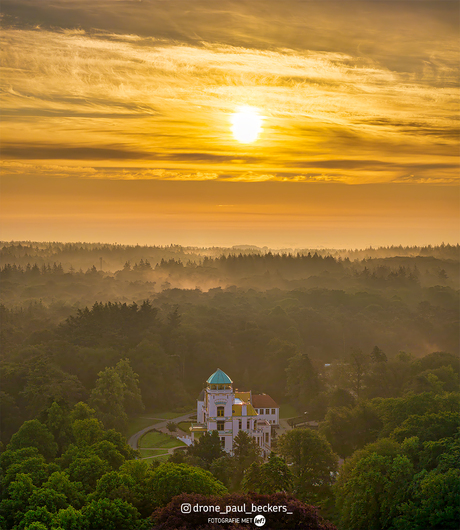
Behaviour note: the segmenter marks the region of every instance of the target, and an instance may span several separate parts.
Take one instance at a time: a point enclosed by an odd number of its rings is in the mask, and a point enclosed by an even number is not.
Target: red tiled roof
[[[269,395],[265,394],[255,395],[253,393],[252,398],[252,404],[254,408],[279,408],[279,406]]]

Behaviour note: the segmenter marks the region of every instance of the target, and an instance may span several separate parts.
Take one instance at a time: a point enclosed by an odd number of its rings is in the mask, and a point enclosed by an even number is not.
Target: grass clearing
[[[187,434],[189,434],[189,429],[192,424],[191,422],[179,422],[181,423],[177,424],[178,428],[185,432]]]
[[[280,407],[280,418],[288,418],[300,416],[297,410],[292,405],[288,404],[281,404]]]
[[[167,411],[169,412],[154,412],[150,414],[151,417],[160,418],[164,420],[173,419],[184,415],[187,413],[182,412],[178,413]]]
[[[161,455],[167,455],[169,450],[165,449],[141,449],[140,451],[142,459],[143,458],[155,457]]]
[[[152,462],[157,461],[161,463],[167,462],[169,459],[169,455],[161,455],[157,457],[148,461]]]
[[[184,442],[166,434],[159,432],[151,431],[142,436],[138,444],[140,448],[170,448],[180,446],[185,446]]]
[[[150,415],[147,417],[143,415],[133,419],[129,422],[126,436],[128,439],[133,435],[139,431],[152,425],[158,424],[161,420],[153,420]]]

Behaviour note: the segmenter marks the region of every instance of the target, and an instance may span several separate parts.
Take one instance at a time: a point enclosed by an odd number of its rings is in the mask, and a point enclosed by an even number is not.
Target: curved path
[[[178,423],[189,420],[191,416],[195,414],[196,411],[193,411],[181,416],[174,418],[164,420],[160,418],[151,418],[161,420],[161,421],[143,429],[139,431],[133,435],[129,438],[128,443],[133,449],[138,450],[138,443],[141,437],[148,432],[154,430],[160,430],[166,428],[167,423],[171,421]],[[175,432],[170,435],[174,436]]]

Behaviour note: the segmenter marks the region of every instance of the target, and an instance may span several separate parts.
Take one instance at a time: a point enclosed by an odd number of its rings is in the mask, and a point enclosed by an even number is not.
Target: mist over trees
[[[452,374],[440,365],[430,378],[421,370],[417,380],[412,379],[414,360],[433,351],[457,353],[459,292],[454,287],[459,261],[451,258],[453,246],[435,247],[441,261],[444,274],[434,279],[441,283],[431,285],[435,270],[422,267],[425,249],[417,249],[417,256],[397,256],[353,261],[314,253],[294,254],[253,253],[252,249],[239,253],[204,258],[186,265],[169,256],[173,253],[184,254],[182,247],[157,248],[159,262],[152,264],[145,256],[151,247],[129,247],[126,253],[139,253],[137,265],[127,265],[112,274],[92,268],[85,272],[77,272],[78,263],[95,250],[116,255],[124,250],[117,245],[5,245],[1,255],[30,260],[33,248],[46,259],[59,253],[75,257],[75,270],[66,273],[61,266],[5,264],[0,272],[2,333],[2,399],[13,417],[28,419],[53,400],[66,399],[70,404],[88,398],[109,416],[118,405],[101,393],[122,384],[115,368],[127,358],[133,371],[138,374],[142,400],[146,407],[189,407],[209,374],[209,366],[220,366],[244,387],[270,394],[279,401],[286,400],[320,418],[327,404],[339,396],[326,395],[331,383],[344,393],[340,399],[398,397],[409,389],[418,392],[432,388],[434,376],[446,389],[454,387]],[[229,277],[229,285],[205,290],[195,287],[200,278],[214,278],[218,283]],[[126,411],[129,415],[142,404],[139,397],[130,396]],[[158,290],[152,276],[162,274],[163,290]],[[194,288],[180,289],[171,285],[188,281]],[[394,253],[416,253],[414,249],[393,249]],[[403,260],[405,264],[393,269],[391,265]]]
[[[239,499],[283,495],[298,510],[300,522],[315,516],[302,502],[316,505],[343,530],[375,528],[385,530],[454,528],[460,512],[454,498],[458,487],[459,335],[458,247],[368,249],[364,251],[307,251],[276,253],[266,249],[192,249],[108,245],[20,243],[3,245],[0,270],[1,362],[0,380],[1,430],[0,482],[4,491],[0,507],[0,517],[7,528],[96,528],[99,520],[128,528],[152,528],[146,519],[155,509],[158,522],[170,516],[176,494],[237,495]],[[239,437],[233,457],[223,453],[217,436],[203,435],[197,444],[157,468],[132,460],[137,456],[123,443],[129,421],[145,410],[191,411],[204,381],[217,366],[229,374],[240,389],[269,394],[278,402],[292,405],[299,415],[289,420],[294,429],[274,439],[275,453],[264,463],[252,438]],[[339,469],[338,456],[346,463]]]

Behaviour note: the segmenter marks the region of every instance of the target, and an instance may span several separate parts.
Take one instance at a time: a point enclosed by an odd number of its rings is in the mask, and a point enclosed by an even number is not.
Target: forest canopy
[[[123,247],[116,245],[13,243],[3,245],[1,260],[1,434],[0,457],[2,496],[0,516],[5,527],[31,530],[97,528],[103,519],[105,527],[134,529],[167,528],[180,492],[187,501],[199,493],[218,503],[229,496],[241,502],[283,495],[293,508],[298,524],[310,528],[335,528],[318,518],[313,503],[342,530],[375,529],[388,530],[454,528],[459,514],[454,492],[458,490],[459,334],[458,247],[368,249],[364,251],[323,251],[273,252],[268,249],[187,249],[180,247]],[[240,433],[233,456],[224,453],[217,435],[203,435],[193,447],[169,456],[169,463],[149,465],[124,442],[130,422],[145,410],[189,412],[211,371],[219,367],[231,376],[238,389],[267,394],[296,413],[287,423],[291,429],[274,439],[274,453],[264,462],[253,439]]]

